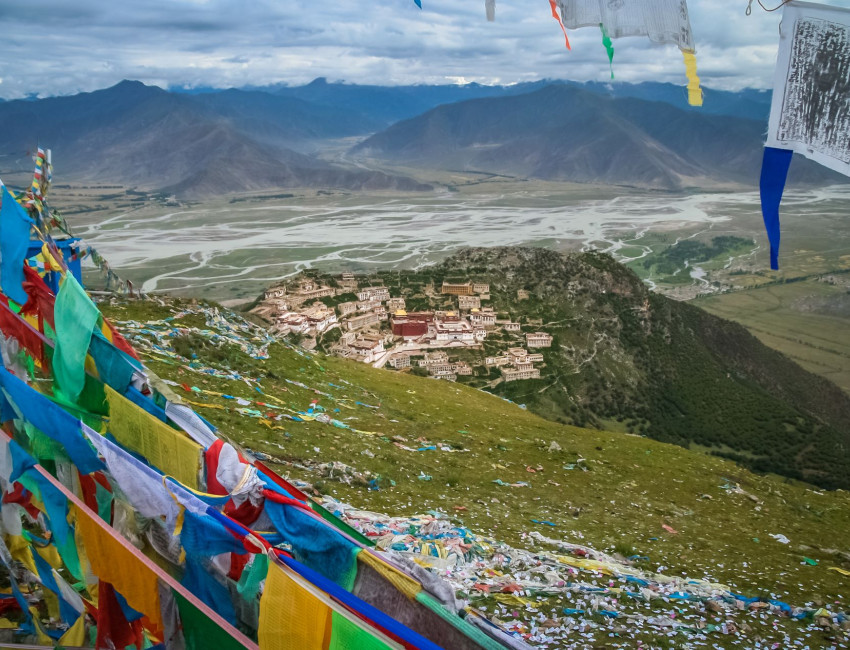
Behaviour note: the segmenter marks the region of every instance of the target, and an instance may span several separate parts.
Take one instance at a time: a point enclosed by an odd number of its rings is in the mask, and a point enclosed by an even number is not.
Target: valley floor
[[[767,345],[784,353],[803,367],[832,381],[850,394],[850,294],[850,273],[835,273],[785,284],[778,284],[702,298],[694,303],[718,316],[741,323]]]

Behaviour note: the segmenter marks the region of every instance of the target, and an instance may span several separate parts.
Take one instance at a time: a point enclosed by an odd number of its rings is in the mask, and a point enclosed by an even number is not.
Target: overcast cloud
[[[32,94],[42,96],[91,91],[128,78],[162,86],[217,87],[261,86],[275,83],[302,84],[321,76],[340,81],[381,84],[450,83],[461,80],[504,84],[547,78],[608,80],[607,56],[598,29],[587,28],[570,32],[572,52],[566,51],[559,26],[551,16],[547,0],[497,0],[496,23],[485,21],[484,0],[422,0],[424,10],[419,10],[412,0],[123,0],[1,0],[0,5],[0,97],[10,99]],[[747,0],[688,0],[696,40],[699,73],[704,85],[719,89],[771,86],[781,12],[766,13],[755,4],[751,17],[744,16]],[[616,80],[631,82],[653,80],[685,84],[681,53],[672,46],[656,46],[639,37],[614,40]],[[782,0],[763,0],[770,7]]]

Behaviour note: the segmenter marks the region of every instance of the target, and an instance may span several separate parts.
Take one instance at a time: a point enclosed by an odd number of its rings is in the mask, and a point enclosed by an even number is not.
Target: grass
[[[850,580],[827,568],[840,565],[830,549],[849,551],[850,496],[844,491],[822,492],[800,483],[770,475],[753,475],[731,462],[637,436],[577,428],[547,421],[498,398],[465,386],[431,380],[331,357],[306,357],[283,345],[274,344],[267,361],[254,360],[237,351],[240,372],[261,379],[262,390],[301,411],[317,398],[332,416],[375,435],[360,434],[315,422],[279,422],[283,429],[271,429],[234,411],[198,408],[227,438],[283,461],[300,463],[340,461],[370,475],[384,477],[379,491],[323,479],[322,490],[357,507],[403,516],[433,510],[454,513],[454,505],[468,508],[458,520],[471,530],[521,547],[536,518],[551,521],[557,526],[542,533],[574,541],[580,534],[587,545],[610,552],[627,550],[650,558],[648,568],[668,567],[664,573],[717,580],[746,595],[769,594],[796,605],[817,602],[832,603],[837,611],[845,609]],[[259,395],[243,383],[199,374],[150,357],[145,362],[163,378],[248,399]],[[172,314],[171,309],[148,302],[103,305],[103,312],[114,321],[159,319]],[[286,381],[295,380],[338,397],[380,406],[377,410],[355,405],[349,408]],[[322,478],[316,471],[280,464],[280,472],[314,483]],[[414,448],[439,441],[468,452],[404,451],[395,442]],[[721,488],[729,480],[738,484],[761,503]],[[531,489],[496,486],[494,480],[531,482]],[[229,406],[224,398],[184,394],[212,405]],[[787,546],[772,541],[768,534],[783,533],[793,542]],[[581,456],[590,471],[565,468]],[[820,561],[817,567],[801,564],[803,555]],[[679,534],[666,534],[661,524],[672,526]],[[561,451],[548,452],[552,440],[557,442]],[[418,480],[420,472],[433,476],[431,481]],[[736,639],[718,639],[721,646]]]
[[[746,327],[765,344],[784,353],[807,370],[825,377],[850,394],[850,307],[841,313],[842,304],[850,305],[849,287],[844,284],[833,285],[814,279],[770,286],[697,299],[695,304],[714,314],[740,323]],[[847,279],[847,275],[837,275],[839,279]]]

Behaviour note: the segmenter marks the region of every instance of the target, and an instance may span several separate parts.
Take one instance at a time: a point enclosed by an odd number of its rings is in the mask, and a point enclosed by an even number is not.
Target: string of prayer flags
[[[553,13],[566,28],[571,29],[592,26],[601,26],[610,39],[634,36],[646,36],[654,43],[676,45],[686,56],[686,72],[689,83],[688,101],[693,106],[702,106],[702,96],[696,71],[695,45],[688,12],[687,0],[631,0],[627,2],[603,0],[550,0]],[[559,18],[555,10],[556,3],[561,12]],[[613,53],[609,50],[609,60]]]
[[[793,151],[837,172],[850,177],[850,50],[850,9],[803,2],[793,2],[784,6],[767,139],[763,160],[760,187],[763,216],[770,243],[770,269],[778,269],[779,231],[779,207]]]
[[[1,302],[4,368],[0,369],[0,410],[3,426],[19,440],[0,447],[0,487],[5,494],[0,512],[10,548],[0,545],[0,561],[14,557],[29,572],[10,576],[14,601],[25,611],[22,631],[35,635],[41,645],[81,644],[88,633],[100,647],[259,648],[235,626],[271,647],[364,648],[370,650],[449,647],[494,648],[452,610],[424,597],[421,583],[400,568],[388,581],[359,559],[369,542],[267,468],[246,460],[239,450],[216,437],[215,430],[194,413],[140,363],[131,347],[106,321],[64,265],[58,298],[54,297],[36,271],[20,262],[28,282],[28,309],[19,314]],[[249,346],[272,343],[246,324],[237,325],[215,313],[209,334]],[[284,570],[299,592],[286,600],[290,619],[279,618],[274,596],[275,570]],[[291,410],[301,418],[347,427],[326,415],[316,402],[305,412],[264,403],[266,409]],[[46,358],[37,367],[13,362],[31,348]],[[35,228],[48,254],[56,248],[49,234]],[[46,621],[31,604],[40,597],[51,619]],[[397,601],[402,607],[391,616],[378,607]],[[410,598],[396,592],[403,575]],[[363,572],[379,577],[363,588]],[[52,477],[35,459],[49,461]],[[272,545],[287,544],[290,551],[273,550]],[[400,622],[409,615],[414,629]],[[55,368],[63,363],[64,380]],[[36,526],[22,526],[23,516]],[[259,349],[251,356],[268,356]]]

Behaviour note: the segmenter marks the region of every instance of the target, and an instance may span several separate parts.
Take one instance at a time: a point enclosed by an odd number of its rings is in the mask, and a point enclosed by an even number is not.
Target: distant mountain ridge
[[[420,116],[396,124],[353,147],[352,155],[425,168],[464,169],[551,180],[625,185],[661,189],[741,185],[751,187],[757,184],[763,148],[764,122],[677,108],[670,103],[626,97],[613,97],[570,85],[550,85],[529,94],[478,99],[438,107]],[[824,183],[847,181],[843,177],[803,160],[793,168],[792,181]]]
[[[334,166],[292,149],[318,139],[342,137],[373,128],[374,123],[353,118],[346,111],[312,106],[298,99],[237,91],[198,96],[175,94],[137,82],[125,81],[111,88],[90,93],[32,101],[13,101],[0,104],[0,151],[24,151],[34,148],[34,140],[52,147],[54,167],[62,170],[65,178],[119,183],[175,192],[188,199],[228,193],[282,187],[324,187],[354,189],[425,191],[432,188],[411,179],[379,172]]]

